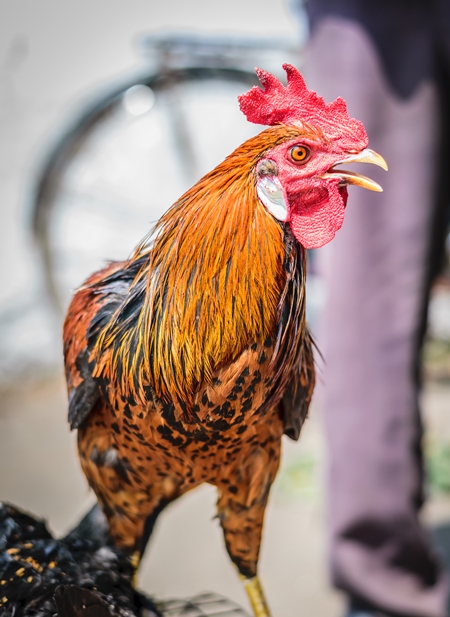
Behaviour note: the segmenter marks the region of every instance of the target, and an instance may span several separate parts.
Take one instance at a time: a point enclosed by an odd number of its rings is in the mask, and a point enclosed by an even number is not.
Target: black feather
[[[151,600],[135,591],[132,584],[133,569],[128,557],[109,543],[105,517],[97,507],[93,508],[74,530],[62,539],[54,539],[44,523],[8,504],[0,504],[0,614],[4,617],[108,617],[139,617],[142,606],[151,611],[157,617],[158,613]]]
[[[300,432],[307,415],[315,384],[315,368],[312,348],[314,344],[308,332],[306,332],[303,344],[303,348],[300,379],[292,380],[286,389],[281,402],[281,406],[284,428],[284,433],[293,440],[298,441]]]
[[[68,421],[72,430],[80,427],[96,404],[100,395],[99,385],[92,375],[93,366],[89,362],[90,351],[89,347],[81,351],[76,360],[76,366],[83,381],[70,390],[68,399],[69,403]]]
[[[95,362],[90,362],[90,356],[100,334],[110,323],[114,316],[118,313],[128,322],[137,319],[137,310],[140,306],[145,289],[138,286],[130,293],[130,287],[143,264],[143,260],[139,259],[130,266],[116,272],[93,286],[93,292],[106,299],[91,320],[86,335],[88,344],[86,348],[81,351],[76,360],[76,367],[82,380],[69,391],[69,404],[68,421],[72,430],[80,428],[95,406],[100,396],[100,381],[92,376],[95,366]]]
[[[97,594],[86,589],[73,585],[61,586],[57,587],[54,596],[58,613],[58,617],[112,617],[113,613],[109,609],[107,605],[101,600]]]

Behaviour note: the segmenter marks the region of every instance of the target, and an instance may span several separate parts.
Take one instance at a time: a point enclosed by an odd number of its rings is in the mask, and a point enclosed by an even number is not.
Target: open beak
[[[354,185],[374,191],[378,192],[382,192],[382,188],[379,184],[367,177],[350,171],[334,168],[338,165],[353,163],[371,163],[383,168],[386,172],[388,168],[387,164],[383,158],[371,149],[366,148],[359,153],[350,156],[337,162],[325,173],[319,177],[326,179],[339,177],[341,185]]]

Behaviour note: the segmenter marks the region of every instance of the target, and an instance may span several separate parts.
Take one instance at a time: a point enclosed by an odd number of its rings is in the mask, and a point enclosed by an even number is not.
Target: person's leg
[[[328,293],[321,341],[325,358],[324,412],[329,452],[329,517],[331,532],[332,574],[334,583],[354,598],[381,610],[424,617],[441,617],[446,614],[447,579],[436,561],[417,514],[422,500],[421,436],[415,368],[433,216],[438,149],[438,98],[431,74],[422,66],[420,75],[394,87],[400,71],[398,66],[389,76],[372,35],[348,14],[327,14],[325,1],[323,12],[315,11],[307,68],[307,84],[330,101],[341,95],[347,102],[350,114],[362,120],[369,134],[369,146],[386,158],[390,168],[388,174],[370,175],[385,188],[382,195],[351,189],[344,227],[322,255]],[[402,53],[400,35],[396,43]]]

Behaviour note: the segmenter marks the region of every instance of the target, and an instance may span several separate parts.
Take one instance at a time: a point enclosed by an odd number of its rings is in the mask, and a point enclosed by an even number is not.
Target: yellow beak
[[[324,179],[338,177],[343,185],[354,185],[374,191],[378,192],[382,192],[382,188],[379,184],[367,177],[350,171],[345,170],[335,169],[335,166],[350,163],[371,163],[383,168],[386,172],[388,168],[387,164],[383,157],[370,149],[363,149],[360,153],[352,155],[335,163],[326,173],[319,176]]]

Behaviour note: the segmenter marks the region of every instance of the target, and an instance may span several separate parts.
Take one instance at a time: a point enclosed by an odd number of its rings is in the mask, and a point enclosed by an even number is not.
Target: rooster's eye
[[[291,148],[290,153],[291,159],[296,163],[305,163],[308,159],[311,151],[307,147],[298,145]]]

